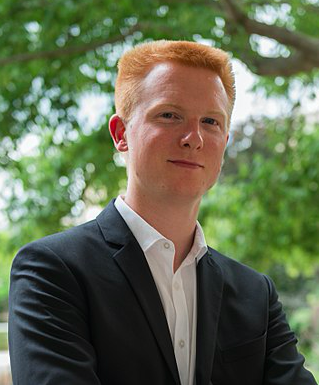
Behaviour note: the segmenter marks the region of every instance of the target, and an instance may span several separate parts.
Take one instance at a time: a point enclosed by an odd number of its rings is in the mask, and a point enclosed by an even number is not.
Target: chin
[[[203,191],[202,189],[191,189],[187,188],[183,189],[179,188],[171,191],[169,195],[171,197],[168,199],[172,199],[172,197],[176,198],[179,202],[184,201],[196,201],[200,200],[207,190]]]

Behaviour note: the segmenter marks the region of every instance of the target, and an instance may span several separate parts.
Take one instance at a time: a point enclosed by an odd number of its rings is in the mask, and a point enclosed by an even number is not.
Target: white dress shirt
[[[115,206],[123,218],[141,247],[144,253],[152,274],[161,299],[169,328],[180,378],[182,385],[194,385],[196,354],[197,299],[196,266],[201,257],[206,253],[207,247],[204,235],[200,225],[197,221],[196,231],[193,245],[189,253],[174,274],[173,269],[173,264],[175,252],[175,248],[173,242],[166,238],[150,225],[125,203],[123,199],[119,196],[115,202]]]

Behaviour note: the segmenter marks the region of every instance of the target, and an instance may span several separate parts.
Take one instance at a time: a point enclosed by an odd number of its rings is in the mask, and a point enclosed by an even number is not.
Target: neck
[[[165,237],[173,242],[175,247],[174,272],[176,271],[189,252],[193,244],[194,237],[196,226],[196,221],[199,209],[200,199],[192,202],[188,200],[170,198],[163,200],[148,199],[146,196],[140,197],[135,194],[130,194],[129,191],[125,197],[125,202],[146,221]]]

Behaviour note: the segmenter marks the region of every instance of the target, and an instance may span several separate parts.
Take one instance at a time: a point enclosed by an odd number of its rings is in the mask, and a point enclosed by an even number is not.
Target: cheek
[[[214,141],[211,141],[207,147],[206,152],[206,157],[208,157],[210,158],[212,163],[219,163],[222,161],[226,147],[226,141],[218,140]]]
[[[142,167],[146,169],[151,166],[155,162],[157,158],[159,153],[161,152],[160,147],[160,141],[154,140],[147,135],[144,135],[136,138],[134,148],[131,152],[131,156],[134,157],[135,162],[140,166],[137,167]]]

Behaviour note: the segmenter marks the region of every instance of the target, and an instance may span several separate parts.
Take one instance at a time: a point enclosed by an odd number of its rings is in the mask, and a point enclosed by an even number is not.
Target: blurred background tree
[[[0,159],[1,173],[0,207],[3,213],[0,240],[0,306],[4,312],[7,305],[9,265],[14,254],[22,244],[50,233],[61,230],[85,218],[84,214],[93,208],[100,208],[125,188],[125,169],[120,158],[115,154],[107,129],[107,119],[113,111],[113,92],[117,60],[126,49],[137,43],[152,39],[190,39],[223,48],[245,64],[256,77],[254,92],[275,100],[285,106],[281,116],[252,118],[233,127],[221,181],[204,199],[200,215],[210,244],[230,256],[272,275],[285,302],[290,319],[303,342],[302,348],[314,370],[319,373],[318,281],[319,277],[319,168],[317,159],[319,154],[319,107],[311,116],[302,108],[318,96],[319,70],[319,2],[315,0],[240,0],[184,0],[153,1],[147,0],[120,0],[116,2],[93,0],[0,0]],[[87,120],[83,111],[89,112],[91,119]]]

